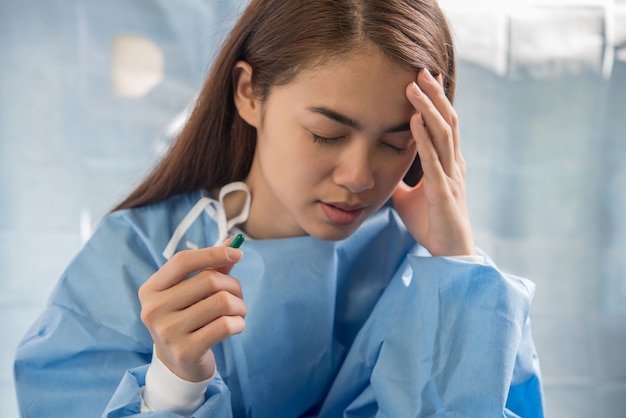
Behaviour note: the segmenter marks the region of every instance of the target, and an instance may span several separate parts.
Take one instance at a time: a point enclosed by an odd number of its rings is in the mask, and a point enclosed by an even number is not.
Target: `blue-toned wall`
[[[532,312],[534,333],[544,372],[548,417],[622,417],[626,404],[626,220],[626,2],[563,2],[551,7],[532,5],[516,8],[469,9],[462,1],[443,1],[457,38],[460,61],[456,106],[461,119],[462,147],[468,166],[468,199],[478,242],[502,268],[535,280],[538,294]],[[41,310],[60,273],[103,214],[145,174],[169,140],[168,129],[194,98],[217,46],[245,0],[108,0],[0,0],[0,318],[0,417],[18,417],[12,380],[12,362],[16,344]],[[118,49],[138,38],[151,54],[154,66],[135,70],[157,84],[141,97],[124,87],[124,76],[132,76],[133,62]]]

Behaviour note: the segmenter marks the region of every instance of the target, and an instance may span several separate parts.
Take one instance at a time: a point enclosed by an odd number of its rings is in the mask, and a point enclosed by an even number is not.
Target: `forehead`
[[[269,101],[289,102],[289,106],[325,106],[355,118],[367,120],[373,118],[400,119],[409,117],[414,112],[405,94],[406,86],[416,79],[417,72],[400,65],[373,46],[347,55],[330,59],[302,70],[287,84],[274,87],[269,96]]]

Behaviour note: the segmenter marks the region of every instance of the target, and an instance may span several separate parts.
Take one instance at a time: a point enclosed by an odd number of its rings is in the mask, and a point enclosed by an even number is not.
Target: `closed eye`
[[[314,134],[312,134],[314,143],[316,143],[326,145],[334,145],[338,143],[343,137],[339,136],[340,137],[324,137]]]
[[[401,155],[406,155],[408,152],[408,148],[406,147],[398,147],[389,143],[383,143],[383,145],[392,151]]]

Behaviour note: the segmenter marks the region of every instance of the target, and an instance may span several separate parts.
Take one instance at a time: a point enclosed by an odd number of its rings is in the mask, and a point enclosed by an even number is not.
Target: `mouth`
[[[350,204],[342,202],[320,202],[322,210],[328,219],[328,220],[337,225],[343,226],[353,224],[359,217],[363,211],[368,205],[360,204]]]

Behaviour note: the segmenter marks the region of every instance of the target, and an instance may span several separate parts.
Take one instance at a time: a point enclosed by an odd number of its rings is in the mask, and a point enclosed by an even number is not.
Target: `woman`
[[[154,416],[355,417],[449,417],[542,416],[540,375],[527,317],[535,287],[529,281],[502,273],[475,247],[465,202],[465,169],[453,101],[455,72],[452,40],[444,17],[434,0],[348,0],[336,1],[252,0],[224,44],[184,130],[156,169],[106,218],[63,275],[47,309],[22,342],[16,358],[15,378],[23,416],[129,416],[141,413]],[[241,250],[226,247],[230,235],[240,232],[249,237]]]

